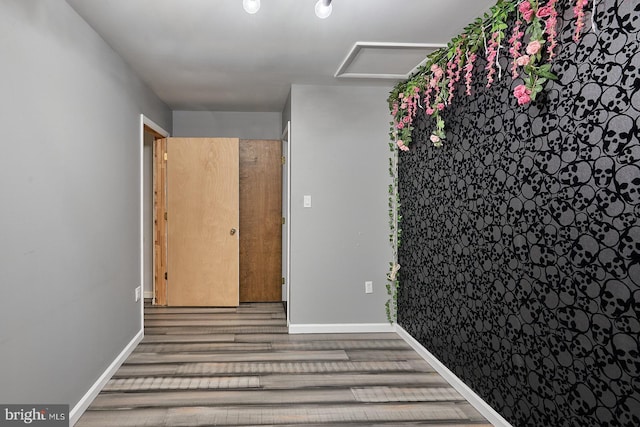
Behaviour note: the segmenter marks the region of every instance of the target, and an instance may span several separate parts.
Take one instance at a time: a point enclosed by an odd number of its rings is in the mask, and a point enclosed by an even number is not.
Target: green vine
[[[399,226],[401,220],[400,209],[400,202],[399,198],[397,169],[398,163],[398,153],[393,143],[389,143],[391,154],[389,161],[389,173],[391,180],[388,190],[389,228],[389,240],[392,251],[392,260],[389,264],[390,271],[387,276],[387,282],[386,287],[389,298],[385,304],[387,318],[390,323],[396,322],[397,304],[397,295],[399,286],[398,271],[400,267],[397,262],[398,258],[398,252],[401,236],[401,230]]]

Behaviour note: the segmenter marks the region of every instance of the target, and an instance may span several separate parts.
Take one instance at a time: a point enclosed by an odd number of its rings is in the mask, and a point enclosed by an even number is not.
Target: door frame
[[[171,136],[168,132],[152,120],[143,114],[140,114],[139,149],[139,178],[140,204],[139,208],[140,212],[140,243],[140,280],[141,296],[140,300],[141,318],[141,326],[144,330],[144,295],[145,269],[144,224],[145,213],[144,208],[144,185],[150,183],[145,183],[144,177],[145,173],[144,162],[144,140],[145,128],[149,129],[150,133],[154,135],[154,139],[165,138]],[[155,296],[155,280],[153,280],[153,292]],[[152,270],[155,271],[155,265],[152,265]],[[154,179],[152,167],[152,180]]]
[[[283,270],[282,272],[285,283],[285,291],[283,297],[286,296],[286,310],[287,328],[290,324],[291,290],[290,274],[291,270],[291,121],[288,121],[281,138],[282,144],[282,154],[284,161],[282,174],[283,190],[282,198],[283,206],[283,214],[286,232],[286,236],[283,240],[282,250]]]

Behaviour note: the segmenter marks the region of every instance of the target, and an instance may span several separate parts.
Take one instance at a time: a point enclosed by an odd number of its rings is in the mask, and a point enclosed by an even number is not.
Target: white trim
[[[144,291],[144,298],[147,299],[153,298],[153,291]]]
[[[497,427],[513,427],[506,420],[468,386],[405,330],[401,326],[396,324],[396,332],[454,388],[477,410],[490,422]]]
[[[143,114],[141,114],[141,116],[143,127],[143,133],[144,131],[144,125],[146,125],[161,135],[165,137],[169,137],[170,133],[165,130],[159,125],[147,117]]]
[[[395,330],[394,326],[388,323],[370,323],[362,324],[351,323],[347,324],[289,324],[288,334],[304,334],[327,333],[369,333],[394,332]]]
[[[142,340],[144,336],[143,330],[140,330],[97,380],[74,407],[70,412],[70,426],[74,426],[82,415],[90,405],[110,379]]]

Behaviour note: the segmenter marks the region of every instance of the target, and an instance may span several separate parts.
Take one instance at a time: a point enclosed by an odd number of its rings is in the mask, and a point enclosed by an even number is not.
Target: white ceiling
[[[433,43],[446,43],[469,23],[489,9],[496,0],[333,0],[333,14],[323,21],[314,15],[315,0],[263,0],[260,11],[252,16],[243,11],[242,0],[66,0],[70,5],[120,54],[169,107],[176,110],[253,111],[282,111],[292,84],[392,84],[390,80],[342,79],[333,77],[356,42]],[[393,66],[393,51],[388,57],[378,52],[370,66],[377,72],[385,73],[385,63]],[[397,67],[392,67],[390,74],[398,74]]]

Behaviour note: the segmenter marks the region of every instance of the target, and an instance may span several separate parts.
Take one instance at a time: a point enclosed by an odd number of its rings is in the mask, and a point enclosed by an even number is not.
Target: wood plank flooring
[[[410,426],[421,425],[457,427],[487,427],[491,425],[396,334],[326,334],[288,335],[283,307],[280,303],[244,304],[237,308],[145,308],[145,338],[105,387],[77,423],[76,427],[181,426],[292,426],[296,425],[313,426],[340,425],[361,426]]]

